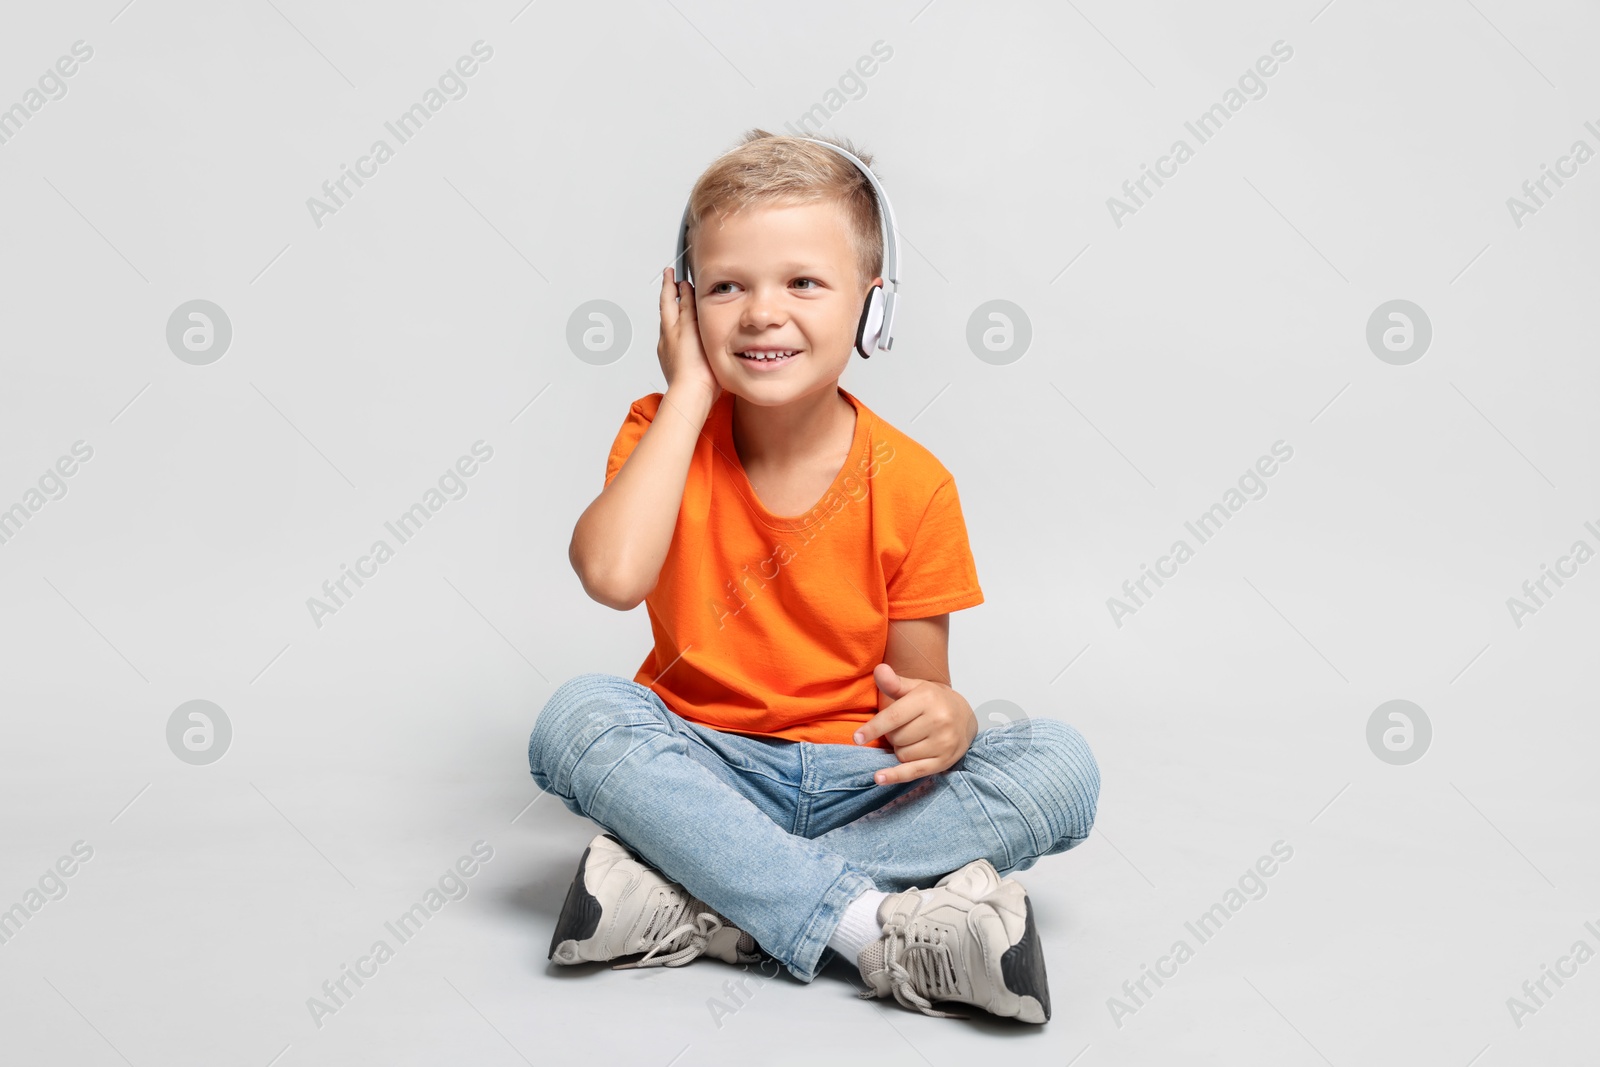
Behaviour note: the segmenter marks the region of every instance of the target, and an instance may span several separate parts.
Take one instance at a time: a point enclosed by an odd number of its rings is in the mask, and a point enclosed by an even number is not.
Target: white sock
[[[860,952],[882,935],[882,928],[877,919],[877,913],[880,903],[890,894],[870,888],[864,891],[848,905],[836,929],[828,941],[828,946],[835,950],[853,965],[857,964]]]

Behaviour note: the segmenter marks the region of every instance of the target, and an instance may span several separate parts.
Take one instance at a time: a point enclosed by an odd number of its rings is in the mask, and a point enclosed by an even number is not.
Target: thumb
[[[881,690],[892,698],[898,699],[914,687],[915,680],[897,674],[891,666],[886,663],[880,663],[874,669],[874,680]]]

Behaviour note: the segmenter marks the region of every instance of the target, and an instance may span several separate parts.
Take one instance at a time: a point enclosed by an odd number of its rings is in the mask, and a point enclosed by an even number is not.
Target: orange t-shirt
[[[778,517],[761,505],[732,441],[732,394],[724,391],[714,403],[693,452],[673,537],[655,589],[645,598],[655,644],[634,676],[684,719],[724,731],[823,743],[851,744],[854,730],[878,713],[878,688],[871,674],[885,654],[889,620],[923,618],[983,603],[953,475],[926,449],[879,418],[843,388],[838,389],[857,411],[850,455],[824,496],[801,517]],[[634,402],[608,456],[605,485],[615,477],[657,413],[664,394],[655,392]]]

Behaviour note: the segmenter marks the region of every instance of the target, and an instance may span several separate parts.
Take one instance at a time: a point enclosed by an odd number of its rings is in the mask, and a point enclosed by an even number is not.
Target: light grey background
[[[94,455],[0,550],[0,908],[16,903],[79,840],[94,854],[0,951],[0,1057],[10,1063],[259,1065],[573,1062],[958,1064],[1003,1054],[1020,1063],[1573,1064],[1592,1061],[1600,962],[1588,962],[1518,1027],[1506,1001],[1597,925],[1595,658],[1600,562],[1591,561],[1518,627],[1505,602],[1599,523],[1593,306],[1600,162],[1591,161],[1518,227],[1506,202],[1600,123],[1594,9],[1574,3],[884,4],[761,5],[685,0],[614,5],[113,1],[9,7],[0,41],[0,107],[13,105],[79,39],[94,55],[0,150],[0,507],[12,506],[80,439]],[[534,717],[557,683],[583,670],[632,675],[650,639],[644,610],[621,616],[586,600],[564,554],[574,519],[601,488],[606,451],[633,399],[665,387],[654,352],[658,280],[692,179],[746,127],[799,121],[878,40],[894,52],[827,123],[874,153],[906,242],[898,345],[848,371],[842,384],[955,472],[987,602],[953,621],[953,684],[975,705],[997,698],[1078,725],[1098,754],[1105,785],[1092,839],[1022,874],[1042,923],[1055,1015],[1046,1028],[935,1019],[855,997],[846,972],[768,981],[719,1027],[707,1003],[737,971],[714,960],[675,970],[564,972],[545,961],[553,917],[591,827],[532,786],[524,754]],[[495,851],[469,885],[319,1028],[305,1004],[480,839]],[[342,609],[315,625],[305,604],[480,439],[494,456]],[[1280,439],[1294,456],[1137,614],[1115,623],[1106,603]],[[320,229],[305,205],[479,39],[494,57]],[[213,300],[232,321],[232,346],[209,366],[179,361],[165,342],[168,316],[193,299]],[[1368,716],[1391,698],[1415,701],[1434,727],[1423,759],[1391,766],[1367,748]],[[1421,360],[1395,367],[1367,347],[1368,316],[1396,298],[1424,308],[1434,339]],[[626,310],[634,340],[619,360],[596,367],[566,347],[568,316],[600,298]],[[223,759],[192,766],[167,748],[168,718],[191,699],[224,708],[233,736]],[[1021,359],[995,366],[967,348],[968,318],[990,299],[1022,307],[1033,337]],[[1185,930],[1280,839],[1294,854],[1206,945]],[[1279,41],[1294,53],[1207,144],[1185,129]],[[1120,227],[1105,202],[1181,137],[1196,154]],[[1107,1002],[1182,937],[1196,955],[1119,1026]]]

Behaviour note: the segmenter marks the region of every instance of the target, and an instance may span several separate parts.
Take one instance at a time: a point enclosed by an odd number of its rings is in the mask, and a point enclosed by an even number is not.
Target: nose
[[[752,287],[749,292],[749,299],[745,301],[741,322],[743,328],[754,331],[774,325],[781,325],[784,318],[778,293],[772,287],[762,285]]]

